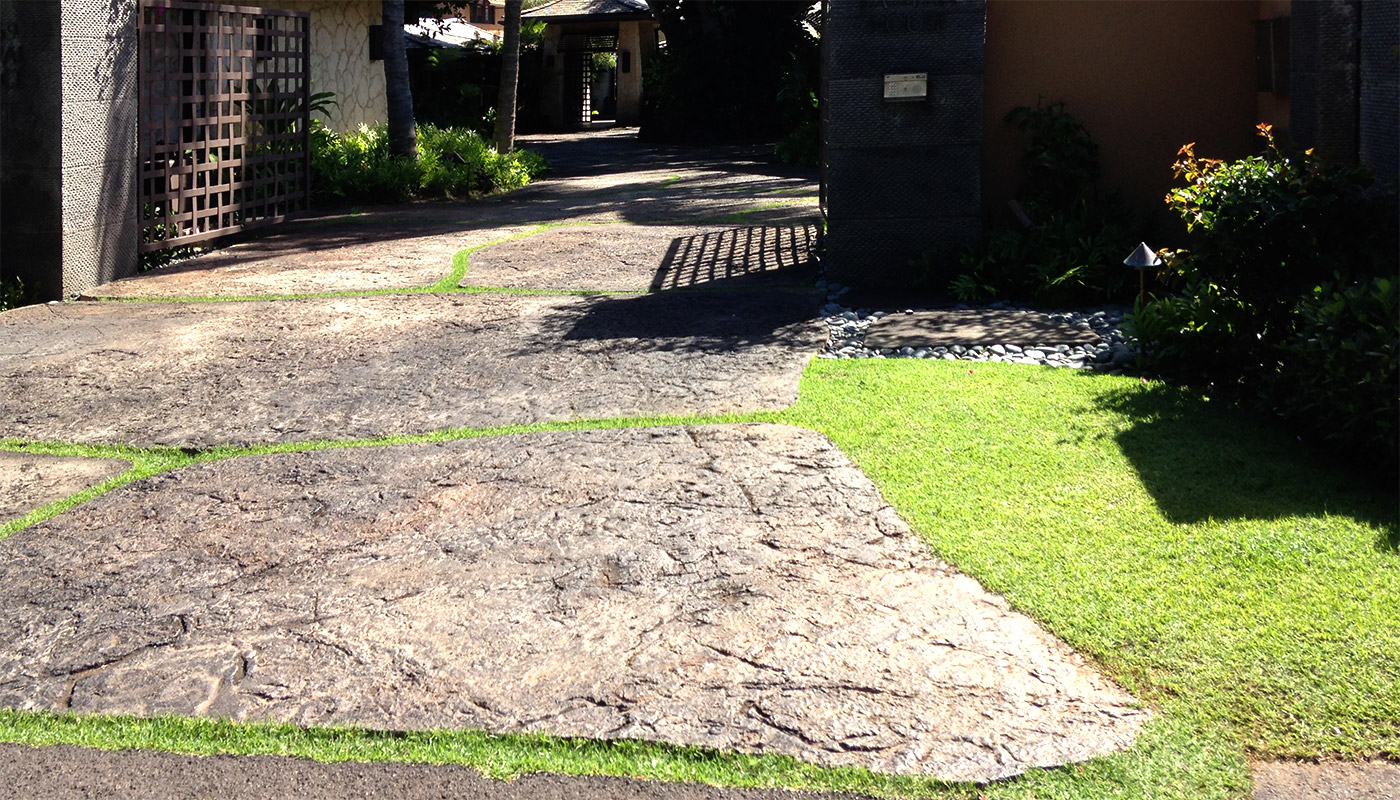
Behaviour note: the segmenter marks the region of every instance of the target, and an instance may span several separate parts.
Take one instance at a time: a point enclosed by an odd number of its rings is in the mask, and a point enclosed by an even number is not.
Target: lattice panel
[[[170,0],[141,7],[140,143],[143,252],[178,246],[281,220],[307,208],[309,193],[309,13]]]

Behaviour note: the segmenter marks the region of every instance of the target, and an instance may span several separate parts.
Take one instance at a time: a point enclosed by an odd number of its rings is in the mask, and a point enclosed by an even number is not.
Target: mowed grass
[[[1288,432],[1161,383],[1018,365],[893,361],[814,362],[805,374],[801,403],[783,418],[825,432],[856,462],[935,551],[1007,598],[1101,665],[1137,696],[1202,730],[1221,727],[1252,757],[1400,758],[1400,558],[1394,548],[1399,514],[1395,489],[1325,463]]]
[[[830,436],[868,475],[932,549],[1010,600],[1097,663],[1156,711],[1133,750],[984,787],[817,767],[780,756],[752,756],[642,742],[606,742],[461,731],[398,733],[201,720],[68,716],[0,710],[0,741],[208,753],[277,753],[331,761],[404,761],[466,764],[498,778],[533,772],[618,775],[742,786],[781,786],[903,796],[1032,800],[1106,798],[1237,798],[1247,795],[1249,757],[1400,757],[1400,570],[1395,489],[1328,466],[1291,435],[1178,389],[1134,379],[1013,365],[897,360],[814,361],[804,375],[800,403],[788,411],[727,417],[605,420],[499,429],[467,429],[359,442],[322,442],[202,453],[6,443],[10,447],[58,454],[125,457],[135,466],[113,485],[188,463],[286,451],[433,441],[554,429],[766,420],[809,427]],[[67,508],[69,501],[5,526],[4,535]]]

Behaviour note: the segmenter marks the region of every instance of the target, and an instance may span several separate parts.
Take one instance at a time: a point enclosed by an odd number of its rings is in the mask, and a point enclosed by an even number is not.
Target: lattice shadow
[[[815,274],[814,250],[818,232],[814,223],[782,226],[750,226],[702,233],[673,240],[651,283],[651,292],[700,287],[716,283],[774,285],[809,281]]]

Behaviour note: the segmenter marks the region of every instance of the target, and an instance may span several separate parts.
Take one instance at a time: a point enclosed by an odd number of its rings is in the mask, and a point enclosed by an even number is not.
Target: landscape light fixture
[[[1124,260],[1124,264],[1139,271],[1140,278],[1139,309],[1145,305],[1145,275],[1147,270],[1160,268],[1164,262],[1156,252],[1145,243],[1140,243],[1138,247]]]

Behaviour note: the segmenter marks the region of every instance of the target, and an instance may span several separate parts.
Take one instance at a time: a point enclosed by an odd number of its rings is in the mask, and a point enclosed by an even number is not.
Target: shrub
[[[1375,278],[1351,285],[1330,282],[1314,288],[1297,306],[1297,326],[1283,346],[1282,367],[1270,394],[1280,411],[1294,420],[1307,420],[1322,439],[1355,449],[1394,469],[1397,459],[1397,422],[1400,416],[1400,292],[1393,278]]]
[[[311,159],[314,197],[323,202],[402,202],[414,198],[475,196],[519,188],[547,169],[547,163],[536,153],[520,150],[501,155],[475,131],[424,125],[418,129],[419,161],[390,156],[386,126],[361,126],[358,131],[341,135],[313,121]]]
[[[1400,315],[1396,296],[1400,273],[1395,190],[1376,188],[1365,168],[1330,165],[1311,151],[1291,152],[1278,145],[1266,124],[1258,127],[1266,143],[1262,154],[1230,162],[1199,158],[1189,143],[1181,149],[1175,173],[1187,183],[1169,194],[1166,202],[1186,223],[1192,249],[1167,255],[1167,278],[1180,289],[1134,312],[1129,323],[1144,349],[1144,365],[1164,375],[1208,387],[1214,396],[1280,415],[1351,454],[1394,469],[1400,455],[1396,432],[1398,396],[1396,358],[1400,348]]]
[[[1086,128],[1058,103],[1013,109],[1004,119],[1030,138],[1022,160],[1023,182],[1016,199],[1026,219],[1007,217],[989,221],[979,242],[960,256],[961,273],[952,280],[950,290],[961,300],[978,301],[999,297],[1056,305],[1096,303],[1121,297],[1131,276],[1120,260],[1137,239],[1135,218],[1116,193],[1101,191],[1097,183],[1101,173],[1097,147]],[[934,279],[936,257],[931,253],[914,266],[928,283]]]

